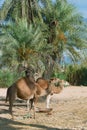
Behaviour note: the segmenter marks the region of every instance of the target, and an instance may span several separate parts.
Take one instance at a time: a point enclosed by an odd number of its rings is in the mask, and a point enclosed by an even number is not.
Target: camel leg
[[[33,107],[33,99],[28,99],[27,102],[27,111],[29,112]]]
[[[32,99],[30,99],[30,110],[33,109],[33,117],[35,120],[35,113],[36,109],[35,105],[34,98]]]
[[[31,106],[30,101],[30,99],[28,99],[26,100],[27,106],[27,114],[24,115],[23,118],[30,118],[31,116],[31,111],[30,106],[31,108],[30,104]]]
[[[14,118],[12,108],[13,107],[13,103],[15,100],[16,96],[15,95],[15,91],[14,93],[10,93],[9,98],[9,110],[12,117],[13,120]]]
[[[29,103],[30,102],[28,98],[27,103],[27,111],[29,111],[30,110]]]
[[[35,116],[36,110],[35,103],[33,103],[33,107],[34,117],[35,120]]]
[[[30,99],[28,99],[27,102],[27,106],[28,116],[31,118],[31,110],[32,108],[34,112],[34,119],[35,117],[35,113],[34,102],[34,98]],[[30,116],[29,116],[29,115],[30,115]]]
[[[31,99],[30,100],[30,109],[33,109],[33,116],[35,120],[36,107],[36,104],[38,99],[37,95],[33,95],[35,96]]]
[[[12,119],[14,119],[12,109],[13,105],[13,101],[11,99],[9,102],[9,110],[12,117]]]
[[[52,96],[50,93],[47,97],[46,102],[46,108],[49,108],[50,102],[50,100]]]

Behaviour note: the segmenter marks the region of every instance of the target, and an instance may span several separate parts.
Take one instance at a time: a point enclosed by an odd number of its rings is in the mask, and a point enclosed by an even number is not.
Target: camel
[[[28,69],[25,71],[26,75],[26,76],[19,79],[14,83],[7,89],[6,102],[9,101],[9,110],[12,117],[12,119],[14,119],[13,112],[12,113],[13,102],[15,101],[16,97],[20,98],[21,99],[29,101],[30,99],[31,103],[31,108],[30,108],[31,110],[33,106],[33,102],[35,102],[36,97],[35,99],[38,84],[36,83],[32,75],[32,71],[29,69]],[[34,107],[34,119],[35,117],[35,105]]]
[[[27,107],[29,110],[29,100],[30,102],[30,111],[33,107],[34,109],[34,119],[35,117],[35,102],[37,101],[38,97],[40,97],[46,95],[46,108],[49,108],[50,100],[53,94],[56,93],[60,93],[62,91],[63,87],[61,84],[58,88],[54,86],[56,85],[55,84],[57,85],[59,81],[57,78],[52,79],[48,80],[42,79],[44,78],[38,78],[35,82],[34,76],[33,78],[32,70],[28,68],[28,69],[25,70],[25,74],[26,76],[19,79],[14,83],[7,89],[6,102],[9,101],[9,107],[10,113],[12,117],[13,120],[14,118],[12,110],[13,104],[13,103],[15,100],[17,96],[19,98],[27,101]]]
[[[63,80],[59,80],[58,78],[53,78],[49,80],[44,79],[42,78],[38,78],[36,81],[37,84],[39,84],[39,95],[37,92],[37,96],[39,97],[47,95],[46,96],[46,108],[49,108],[50,103],[50,99],[51,99],[53,94],[58,94],[63,90],[64,84],[63,85]]]

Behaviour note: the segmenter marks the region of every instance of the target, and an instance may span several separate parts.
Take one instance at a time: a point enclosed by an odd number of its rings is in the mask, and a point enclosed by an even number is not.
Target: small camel
[[[53,78],[49,80],[46,80],[42,78],[38,78],[36,81],[37,84],[39,84],[39,95],[37,92],[37,96],[39,97],[47,95],[46,96],[46,108],[49,108],[50,103],[50,99],[51,99],[53,94],[58,94],[62,91],[64,86],[63,81],[58,79],[59,78]]]

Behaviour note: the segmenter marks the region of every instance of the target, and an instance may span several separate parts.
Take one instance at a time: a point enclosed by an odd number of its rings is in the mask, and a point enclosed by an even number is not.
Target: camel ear
[[[50,84],[54,79],[55,78],[52,78],[49,80],[48,81]]]
[[[51,78],[50,81],[52,81],[56,78]]]

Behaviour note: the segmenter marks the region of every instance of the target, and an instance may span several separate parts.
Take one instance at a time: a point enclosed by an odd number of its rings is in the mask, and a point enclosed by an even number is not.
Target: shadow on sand
[[[38,130],[42,128],[44,130],[72,130],[67,128],[65,129],[61,128],[63,129],[50,127],[44,125],[32,124],[29,125],[35,128],[35,129],[38,128]]]
[[[39,130],[39,129],[42,130],[72,130],[67,128],[68,129],[63,128],[65,129],[61,128],[63,129],[48,126],[41,124],[32,124],[34,123],[30,124],[30,121],[32,119],[29,119],[29,123],[27,122],[26,122],[25,118],[23,122],[23,119],[22,120],[18,119],[20,120],[16,120],[8,119],[4,117],[0,117],[0,130],[29,130],[27,129],[32,130],[36,130],[34,129]],[[0,114],[5,114],[9,113],[9,110],[8,110],[4,108],[2,109],[0,109]],[[5,100],[4,99],[0,99],[0,101],[2,101],[2,103],[0,103],[0,105],[4,107],[7,106],[7,107],[10,105],[6,104],[5,105]],[[25,106],[25,104],[17,104],[17,107],[18,106]],[[18,103],[20,102],[19,100]],[[15,106],[16,106],[16,104],[14,105]],[[24,122],[25,122],[26,123],[22,123]],[[17,115],[16,116],[17,118]]]
[[[27,129],[33,130],[37,129],[37,130],[41,129],[42,130],[72,130],[70,129],[65,129],[61,128],[63,129],[57,128],[55,128],[43,125],[37,124],[28,124],[13,120],[5,118],[0,117],[0,130],[29,130]]]
[[[13,120],[1,117],[0,118],[0,130],[20,130],[25,126],[30,126],[28,124],[22,123],[18,121]]]

